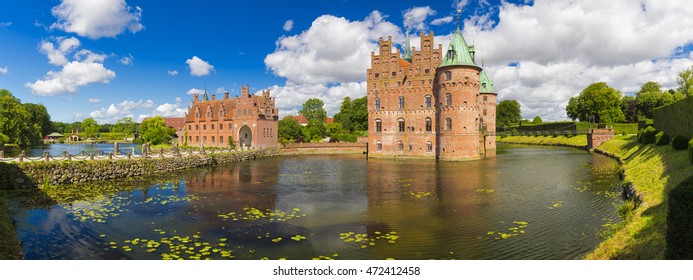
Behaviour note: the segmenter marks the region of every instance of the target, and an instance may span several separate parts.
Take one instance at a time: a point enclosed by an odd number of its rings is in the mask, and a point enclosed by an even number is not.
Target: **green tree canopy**
[[[87,118],[82,121],[82,126],[83,130],[86,134],[86,137],[89,138],[95,137],[97,132],[98,132],[100,127],[96,121],[92,118]]]
[[[539,124],[543,123],[543,121],[540,116],[537,116],[533,119],[532,124]]]
[[[144,141],[149,142],[154,145],[165,143],[169,141],[173,138],[175,134],[175,129],[168,127],[164,119],[159,116],[155,116],[157,117],[150,118],[144,121],[140,125],[140,134]]]
[[[521,121],[521,107],[519,103],[515,100],[503,100],[497,105],[496,110],[496,124],[500,127],[507,127],[511,124],[518,123]]]
[[[675,91],[673,92],[669,91],[663,92],[660,88],[659,84],[655,82],[650,81],[643,84],[640,89],[636,94],[636,98],[638,111],[638,115],[651,119],[653,118],[653,110],[658,107],[668,105],[684,98],[684,96],[681,92]]]
[[[622,99],[621,100],[621,109],[626,119],[626,122],[630,123],[634,123],[638,121],[638,110],[636,97],[628,95],[624,95]]]
[[[678,90],[680,92],[685,96],[693,96],[693,65],[692,67],[679,73],[677,78],[677,82],[680,86]]]
[[[576,97],[572,97],[566,107],[568,117],[574,120],[577,119],[581,121],[589,121],[590,116],[594,116],[594,121],[601,123],[613,123],[625,121],[625,117],[621,109],[621,93],[617,90],[610,87],[604,82],[592,83],[587,87]]]
[[[54,128],[53,128],[50,115],[49,115],[45,106],[41,104],[25,103],[24,106],[30,115],[30,120],[32,124],[38,125],[41,136],[45,136],[53,132]]]
[[[297,112],[308,119],[309,123],[314,121],[324,123],[327,118],[327,114],[324,108],[324,102],[317,98],[311,98],[306,101],[303,105],[302,109]]]
[[[132,118],[130,117],[124,117],[120,119],[119,119],[113,127],[113,132],[123,133],[126,139],[129,135],[130,135],[134,134],[136,130],[136,123],[134,123]]]
[[[31,121],[31,115],[18,99],[13,96],[10,92],[4,89],[0,89],[0,134],[2,134],[6,137],[3,142],[24,146],[36,144],[41,139],[40,132],[40,125],[36,124]]]
[[[289,142],[293,142],[298,140],[302,140],[304,133],[303,134],[304,127],[296,120],[291,116],[286,116],[280,120],[279,119],[278,126],[278,139],[284,141]]]
[[[334,117],[335,123],[340,123],[344,129],[351,132],[356,131],[364,131],[368,129],[368,119],[367,100],[367,96],[352,100],[349,97],[345,97],[343,101],[339,112]]]

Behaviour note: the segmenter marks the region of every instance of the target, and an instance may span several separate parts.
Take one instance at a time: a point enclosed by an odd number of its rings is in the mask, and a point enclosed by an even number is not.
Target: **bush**
[[[690,163],[693,164],[693,139],[690,139],[692,140],[688,142],[688,146],[689,158]]]
[[[655,144],[659,146],[668,145],[670,141],[670,137],[662,131],[655,135]]]
[[[689,177],[669,192],[668,197],[669,202],[667,220],[666,244],[665,259],[693,259],[693,230],[693,214],[693,197],[693,177]]]
[[[642,144],[651,144],[655,142],[655,137],[657,133],[657,131],[654,127],[650,126],[645,129],[643,134],[642,137]]]
[[[688,143],[689,139],[681,135],[677,135],[677,136],[673,138],[672,142],[672,146],[674,150],[686,150],[688,147]]]
[[[511,135],[515,136],[520,135],[517,129],[515,128],[513,128],[511,132]]]
[[[642,143],[642,137],[644,133],[645,129],[643,128],[642,128],[638,131],[637,135],[637,139],[638,143]]]

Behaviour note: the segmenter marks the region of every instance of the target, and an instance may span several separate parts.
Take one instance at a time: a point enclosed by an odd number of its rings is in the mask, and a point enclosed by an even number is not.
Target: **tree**
[[[289,142],[293,142],[297,140],[303,139],[304,133],[303,134],[304,127],[296,120],[291,116],[286,116],[278,122],[278,139],[284,141]]]
[[[325,127],[326,131],[326,135],[332,138],[336,138],[338,135],[342,133],[344,129],[341,123],[337,122],[332,123],[328,124]]]
[[[634,123],[638,121],[638,112],[637,101],[635,97],[633,96],[628,95],[624,95],[622,99],[621,100],[621,109],[626,119],[626,122],[630,123]]]
[[[311,98],[306,101],[303,105],[302,109],[297,112],[308,119],[309,123],[313,121],[323,123],[327,120],[327,114],[324,108],[324,102],[317,98]]]
[[[367,96],[352,100],[348,97],[345,97],[340,108],[340,110],[334,117],[335,123],[341,123],[344,129],[351,132],[356,131],[364,131],[368,129],[368,119],[367,100]]]
[[[567,116],[573,120],[578,119],[581,121],[588,121],[592,115],[597,123],[613,123],[625,121],[625,117],[621,109],[621,93],[617,90],[610,87],[604,82],[592,83],[587,87],[576,97],[572,97],[566,107]]]
[[[26,146],[36,144],[41,138],[39,130],[40,130],[40,126],[31,122],[31,115],[22,104],[20,100],[14,97],[9,91],[2,89],[0,92],[0,134],[3,134],[7,138],[5,142],[22,146]]]
[[[670,91],[662,92],[658,83],[650,81],[643,84],[640,89],[636,94],[637,107],[639,116],[651,119],[653,118],[653,110],[658,107],[668,105],[684,98],[684,95],[679,91]]]
[[[155,116],[157,117],[150,118],[142,122],[139,130],[140,134],[144,141],[149,142],[154,145],[165,143],[169,141],[173,138],[175,134],[175,129],[168,127],[164,119],[159,116]]]
[[[515,100],[503,100],[497,105],[496,110],[497,111],[496,118],[496,122],[499,127],[507,127],[511,124],[518,123],[521,121],[521,113],[520,104]]]
[[[113,131],[116,132],[123,133],[125,138],[128,138],[129,135],[134,134],[136,129],[136,125],[131,117],[124,117],[120,119],[119,119],[113,127]]]
[[[543,123],[543,119],[542,121],[541,117],[537,116],[533,119],[532,124],[539,124]]]
[[[95,137],[97,132],[99,131],[99,127],[100,127],[96,121],[92,118],[87,118],[82,121],[82,127],[85,133],[87,138]]]
[[[70,125],[66,123],[62,122],[55,122],[51,121],[51,126],[52,126],[54,131],[56,132],[63,133],[70,133]]]
[[[33,124],[38,125],[39,129],[38,129],[42,137],[47,135],[53,132],[53,128],[50,115],[49,115],[45,106],[41,104],[25,103],[24,106],[30,115],[30,122]]]
[[[680,92],[685,96],[693,96],[693,67],[690,68],[679,73],[677,78],[677,82],[680,86],[678,90]]]

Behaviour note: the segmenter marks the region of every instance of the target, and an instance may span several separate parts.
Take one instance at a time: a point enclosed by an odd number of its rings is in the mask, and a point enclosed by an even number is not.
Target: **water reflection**
[[[97,199],[53,206],[48,209],[27,209],[17,215],[20,239],[24,242],[25,255],[31,259],[146,259],[206,257],[224,259],[232,258],[243,259],[279,258],[298,259],[325,258],[356,259],[572,259],[590,251],[599,241],[597,234],[605,220],[615,220],[613,204],[620,200],[615,194],[617,163],[605,157],[571,149],[501,146],[496,158],[478,161],[458,162],[367,160],[360,156],[297,156],[268,158],[205,169],[182,172],[176,182],[160,184]],[[126,242],[136,238],[150,240],[166,245],[154,248],[141,248]],[[177,251],[175,243],[186,238],[200,247],[188,247],[189,254]],[[78,217],[90,212],[105,213],[101,222]]]

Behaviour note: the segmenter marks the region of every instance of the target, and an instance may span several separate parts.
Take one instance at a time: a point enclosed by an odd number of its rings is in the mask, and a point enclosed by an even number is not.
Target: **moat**
[[[497,158],[465,162],[366,160],[363,155],[344,156],[281,156],[188,171],[178,174],[176,182],[140,186],[136,189],[82,201],[65,202],[42,208],[22,210],[14,216],[26,259],[282,259],[388,259],[576,259],[591,251],[600,241],[606,224],[619,222],[614,207],[620,203],[616,160],[572,148],[535,147],[499,144]]]

